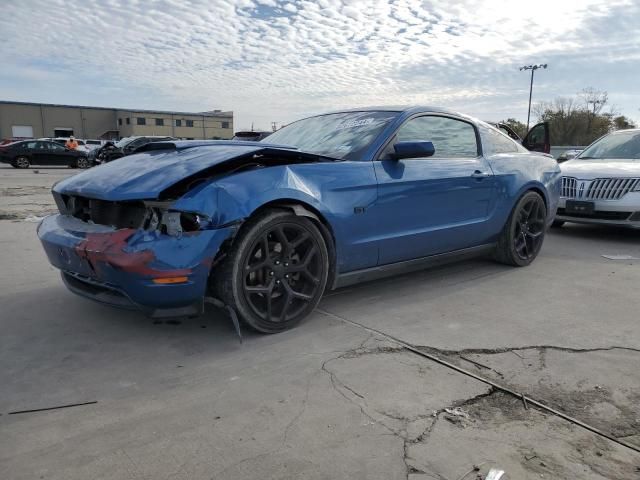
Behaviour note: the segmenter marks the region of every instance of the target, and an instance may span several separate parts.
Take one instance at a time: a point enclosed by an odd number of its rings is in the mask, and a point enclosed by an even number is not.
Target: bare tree
[[[556,145],[585,145],[590,143],[595,139],[605,134],[614,127],[613,122],[616,108],[612,107],[611,112],[602,113],[608,102],[608,94],[603,92],[590,88],[582,91],[577,97],[571,98],[560,97],[551,102],[544,102],[535,106],[534,110],[540,121],[544,121],[549,123],[552,143]]]
[[[585,104],[586,108],[589,113],[588,119],[587,132],[590,134],[593,126],[593,121],[597,115],[599,115],[607,103],[608,101],[608,93],[605,91],[596,90],[592,86],[584,89],[578,94]]]

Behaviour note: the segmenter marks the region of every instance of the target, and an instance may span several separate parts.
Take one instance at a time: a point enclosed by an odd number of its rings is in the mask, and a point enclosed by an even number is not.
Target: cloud
[[[608,91],[611,99],[623,113],[637,118],[640,96],[637,86],[640,34],[634,22],[640,15],[640,5],[634,0],[593,0],[573,1],[539,0],[535,2],[492,0],[463,0],[452,2],[401,0],[315,0],[226,0],[159,0],[151,2],[80,0],[25,0],[4,6],[0,22],[0,42],[4,52],[0,74],[0,97],[7,99],[112,106],[202,111],[219,108],[235,110],[237,128],[269,126],[271,121],[286,122],[310,113],[360,105],[422,103],[446,106],[490,119],[525,117],[529,78],[517,68],[528,63],[549,63],[549,69],[538,73],[533,98],[547,101],[559,95],[571,95],[589,85]]]

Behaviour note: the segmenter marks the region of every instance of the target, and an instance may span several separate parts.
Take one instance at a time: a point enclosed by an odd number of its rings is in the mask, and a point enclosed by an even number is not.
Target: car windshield
[[[343,160],[355,160],[375,139],[386,125],[400,113],[392,111],[365,111],[361,112],[350,112],[330,114],[312,117],[297,121],[277,131],[260,142],[278,144],[296,147],[302,151]]]
[[[123,148],[130,143],[135,140],[135,137],[125,137],[115,143],[115,146],[119,148]]]
[[[634,130],[635,131],[621,132],[605,136],[583,151],[577,158],[582,160],[595,159],[640,159],[640,131]]]

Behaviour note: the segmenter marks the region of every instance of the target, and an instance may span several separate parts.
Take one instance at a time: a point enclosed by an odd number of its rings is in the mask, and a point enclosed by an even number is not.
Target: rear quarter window
[[[527,150],[516,142],[500,131],[487,125],[479,124],[479,128],[483,149],[484,155],[487,156],[499,154],[518,153],[527,152]]]

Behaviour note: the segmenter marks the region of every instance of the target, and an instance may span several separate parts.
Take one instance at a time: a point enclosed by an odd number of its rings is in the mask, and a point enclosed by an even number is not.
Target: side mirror
[[[394,153],[391,154],[392,158],[396,160],[412,158],[421,158],[433,156],[435,153],[435,148],[432,142],[428,141],[424,142],[420,141],[409,141],[405,142],[397,142],[394,146]]]

